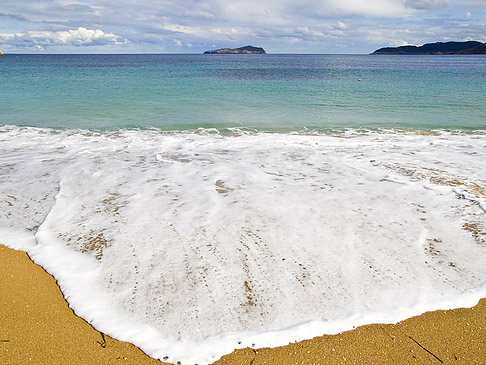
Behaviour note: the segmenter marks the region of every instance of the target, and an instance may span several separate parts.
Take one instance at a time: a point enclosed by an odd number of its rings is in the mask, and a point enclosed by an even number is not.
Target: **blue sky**
[[[6,53],[200,53],[208,49],[249,45],[262,46],[270,53],[369,53],[379,47],[409,44],[419,45],[427,42],[476,40],[486,42],[486,0],[249,0],[189,0],[183,1],[165,0],[2,0],[0,11],[0,50]]]

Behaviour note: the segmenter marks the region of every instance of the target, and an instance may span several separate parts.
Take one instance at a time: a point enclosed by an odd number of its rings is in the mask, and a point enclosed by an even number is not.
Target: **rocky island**
[[[486,54],[486,43],[483,43],[475,41],[467,41],[465,42],[444,42],[428,43],[418,47],[410,45],[397,47],[389,47],[381,48],[373,52],[372,55],[384,55],[382,54],[391,55],[429,55],[452,54]]]
[[[265,50],[264,49],[260,47],[256,47],[248,45],[243,47],[233,49],[229,48],[223,48],[215,50],[209,50],[204,52],[204,54],[266,54]]]

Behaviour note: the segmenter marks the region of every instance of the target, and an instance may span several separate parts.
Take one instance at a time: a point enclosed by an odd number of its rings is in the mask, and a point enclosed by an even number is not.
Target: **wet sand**
[[[68,306],[54,279],[39,266],[34,264],[24,252],[12,250],[0,245],[0,364],[118,364],[162,364],[157,360],[151,359],[133,345],[113,339],[98,332],[84,320],[76,316]],[[339,335],[318,337],[311,340],[272,349],[241,349],[221,358],[216,364],[300,364],[389,363],[406,364],[415,362],[420,364],[429,363],[486,364],[486,298],[473,308],[431,312],[391,325],[376,324],[361,327]]]

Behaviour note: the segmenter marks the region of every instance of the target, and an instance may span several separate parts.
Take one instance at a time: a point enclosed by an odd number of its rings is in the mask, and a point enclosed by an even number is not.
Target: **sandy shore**
[[[133,345],[115,340],[98,332],[81,318],[75,316],[65,301],[54,279],[41,268],[33,263],[25,253],[12,250],[0,245],[0,364],[114,364],[118,363],[133,364],[155,364],[160,362],[150,358]],[[484,298],[475,308],[430,312],[401,322],[395,325],[369,325],[335,336],[325,336],[275,349],[249,349],[237,350],[219,360],[216,364],[314,364],[373,363],[382,364],[431,363],[486,364],[486,301]]]

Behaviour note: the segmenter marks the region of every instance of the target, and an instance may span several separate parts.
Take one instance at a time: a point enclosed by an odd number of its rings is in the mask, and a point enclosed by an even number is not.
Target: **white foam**
[[[460,134],[416,135],[411,133],[350,131],[337,135],[316,134],[240,133],[236,129],[229,135],[204,131],[166,134],[155,130],[96,133],[81,131],[53,131],[29,128],[5,127],[0,128],[0,203],[4,208],[0,216],[0,240],[14,248],[27,250],[31,256],[57,278],[65,297],[76,312],[99,330],[121,340],[130,341],[153,357],[186,363],[209,363],[236,348],[281,345],[327,333],[336,333],[372,322],[393,322],[434,309],[473,306],[485,293],[485,189],[486,134]]]

